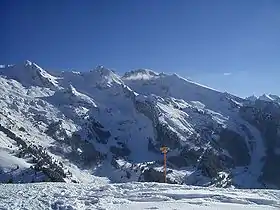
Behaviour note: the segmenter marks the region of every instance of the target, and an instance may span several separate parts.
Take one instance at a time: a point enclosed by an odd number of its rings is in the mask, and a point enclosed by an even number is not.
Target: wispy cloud
[[[229,72],[228,72],[222,74],[225,76],[229,76],[233,74]]]

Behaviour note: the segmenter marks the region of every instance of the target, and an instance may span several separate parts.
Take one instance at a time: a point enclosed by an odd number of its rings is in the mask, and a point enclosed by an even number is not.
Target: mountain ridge
[[[105,177],[113,182],[144,181],[163,182],[162,163],[162,156],[159,149],[163,144],[171,149],[168,155],[168,182],[173,183],[209,186],[252,188],[280,188],[280,169],[274,166],[279,160],[280,136],[277,130],[280,124],[280,107],[277,96],[268,96],[274,100],[262,100],[264,97],[246,99],[209,88],[175,74],[170,75],[145,69],[134,70],[121,76],[101,65],[88,72],[58,72],[54,75],[30,61],[20,65],[6,66],[0,69],[1,115],[0,122],[3,129],[0,133],[1,140],[0,149],[1,157],[16,157],[25,163],[20,166],[29,164],[30,168],[17,168],[12,172],[0,164],[0,181],[5,182],[12,180],[16,182],[39,181],[89,182],[97,176]],[[29,174],[29,179],[20,178],[23,172]],[[25,70],[26,74],[18,73]]]

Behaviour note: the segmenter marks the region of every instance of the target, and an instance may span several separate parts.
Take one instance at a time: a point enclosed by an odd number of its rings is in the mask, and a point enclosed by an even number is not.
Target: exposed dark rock
[[[280,148],[280,105],[277,103],[269,102],[260,100],[256,100],[255,103],[251,103],[244,106],[240,108],[240,115],[246,120],[253,125],[259,130],[263,137],[266,151],[266,155],[263,160],[264,160],[264,166],[262,170],[263,173],[261,177],[260,176],[261,180],[267,183],[280,187],[280,167],[278,167],[280,160],[280,155],[275,154],[275,150]]]
[[[104,155],[99,152],[95,149],[93,144],[89,142],[82,139],[81,138],[79,134],[74,133],[71,137],[67,137],[63,142],[59,142],[55,145],[49,148],[53,153],[61,155],[67,158],[78,165],[83,167],[84,166],[89,166],[95,163],[97,163],[104,159]],[[66,150],[68,151],[63,150],[63,146],[64,148],[66,146],[71,146],[71,151]]]
[[[83,140],[79,134],[78,135],[79,131],[74,133],[70,137],[67,135],[65,130],[61,128],[61,125],[62,121],[57,121],[59,122],[54,122],[49,125],[47,130],[44,132],[48,135],[53,138],[57,140],[57,144],[51,147],[50,148],[51,151],[57,154],[62,155],[67,158],[74,162],[84,165],[84,166],[93,164],[103,159],[103,158],[102,154],[95,150],[94,145],[91,143],[87,141]],[[67,152],[62,148],[67,145],[71,146],[72,150]]]
[[[247,147],[245,138],[233,131],[228,129],[223,129],[220,134],[220,138],[219,142],[218,142],[221,147],[227,150],[233,159],[236,166],[245,166],[249,164],[250,164],[251,157],[250,156],[248,147]]]
[[[33,157],[34,169],[37,171],[42,171],[48,178],[48,180],[56,182],[56,181],[60,182],[64,182],[64,179],[66,176],[62,166],[55,162],[51,156],[43,149],[39,145],[39,147],[36,146],[31,144],[27,145],[25,141],[19,137],[18,137],[11,131],[0,125],[0,131],[4,132],[8,137],[16,141],[17,145],[21,148],[20,149],[18,153],[18,157],[23,157],[27,156],[29,157]]]
[[[126,172],[126,176],[129,180],[131,177],[131,172],[130,174],[127,170]]]
[[[172,164],[172,165],[177,167],[178,168],[186,167],[188,165],[187,161],[184,157],[180,156],[169,156],[167,159],[168,162]]]
[[[98,122],[95,119],[91,118],[88,121],[88,125],[86,126],[88,129],[88,138],[91,139],[95,138],[97,141],[98,142],[103,144],[107,144],[108,140],[111,135],[112,134],[108,131],[103,129],[105,128]]]
[[[232,159],[224,155],[221,155],[222,150],[220,147],[220,143],[225,149],[229,149],[232,146],[231,141],[237,138],[238,152],[243,152],[244,154],[240,157],[238,153],[233,149],[231,149],[230,154],[234,156],[237,163],[237,165],[245,164],[249,164],[250,160],[249,151],[246,144],[245,139],[240,136],[235,136],[233,132],[225,132],[221,133],[221,142],[215,144],[218,149],[219,147],[219,152],[215,151],[207,152],[204,155],[204,149],[195,150],[186,146],[182,147],[180,138],[175,132],[171,130],[167,124],[164,124],[158,121],[159,115],[155,105],[148,101],[142,102],[136,102],[137,109],[145,115],[152,120],[154,127],[154,131],[156,132],[155,141],[150,140],[147,148],[151,151],[159,152],[158,148],[161,146],[167,146],[171,149],[182,149],[179,156],[168,156],[168,164],[172,167],[177,167],[179,168],[189,166],[194,166],[198,164],[199,158],[203,155],[204,156],[200,162],[199,169],[202,170],[203,174],[211,178],[216,177],[219,171],[221,171],[227,167],[227,166],[232,168],[234,164]],[[192,141],[196,144],[203,144],[206,139],[210,139],[213,128],[213,124],[208,126],[201,130],[200,140],[195,136],[192,137]],[[158,173],[152,171],[152,175],[156,176],[151,179],[159,181]],[[146,175],[149,176],[149,172],[148,170]],[[224,139],[230,137],[232,139]]]
[[[136,109],[141,113],[142,113],[152,121],[154,125],[156,124],[158,120],[157,116],[157,112],[154,107],[154,105],[150,102],[146,101],[144,102],[138,101],[134,101]]]
[[[187,163],[186,167],[187,166],[191,165],[195,165],[197,162],[199,158],[203,152],[205,150],[201,149],[197,150],[191,149],[187,147],[186,147],[181,151],[180,156],[184,157]]]
[[[158,150],[160,149],[157,149],[153,143],[153,142],[152,138],[149,138],[148,145],[148,150],[156,153],[161,151]]]
[[[201,170],[203,175],[211,178],[216,177],[218,173],[222,168],[220,161],[217,156],[215,156],[212,152],[208,151],[206,151],[202,157],[202,158],[199,164],[198,169]]]
[[[45,132],[47,135],[55,139],[55,140],[62,141],[66,138],[68,137],[64,129],[62,129],[62,121],[60,120],[56,122],[51,122],[53,123],[49,124]]]
[[[115,158],[112,158],[111,163],[111,164],[114,168],[119,169],[120,167],[118,163]]]
[[[26,131],[24,127],[20,127],[19,130],[23,132],[27,132]]]
[[[168,147],[171,149],[177,149],[181,147],[180,140],[177,134],[170,129],[169,129],[167,125],[159,123],[155,126],[157,133],[157,137],[156,139],[158,147],[163,146],[163,145]]]
[[[10,138],[15,140],[18,146],[22,146],[24,148],[28,147],[27,146],[26,142],[25,141],[18,137],[12,132],[8,129],[1,125],[0,126],[0,131],[2,131],[4,133]]]
[[[143,175],[143,178],[145,182],[157,182],[164,183],[164,177],[163,172],[158,171],[152,168],[148,168],[150,169],[145,170],[142,175]],[[171,183],[174,184],[177,182],[170,180],[167,176],[167,183]]]
[[[245,133],[249,140],[252,140],[254,137],[251,132],[249,128],[245,125],[241,124],[240,126],[241,128]]]
[[[179,148],[181,147],[180,140],[176,133],[169,128],[167,124],[164,124],[158,121],[159,113],[160,113],[157,109],[156,105],[149,101],[142,102],[138,101],[133,101],[135,102],[135,106],[138,111],[142,113],[146,116],[151,120],[153,124],[154,132],[156,133],[155,138],[155,142],[149,141],[149,146],[149,150],[153,150],[153,146],[151,145],[150,144],[153,143],[155,148],[159,148],[164,145],[172,149]]]
[[[233,161],[228,157],[224,155],[218,154],[215,151],[211,150],[206,150],[201,157],[201,159],[198,166],[198,169],[201,170],[203,175],[207,177],[213,178],[217,176],[219,171],[228,170],[229,168],[234,166]]]
[[[110,150],[116,157],[124,157],[129,156],[129,155],[131,152],[126,146],[121,148],[120,147],[112,146],[111,145]]]
[[[280,187],[280,155],[271,154],[266,157],[265,164],[263,170],[263,174],[261,178],[264,181],[270,184],[275,185],[279,187]]]

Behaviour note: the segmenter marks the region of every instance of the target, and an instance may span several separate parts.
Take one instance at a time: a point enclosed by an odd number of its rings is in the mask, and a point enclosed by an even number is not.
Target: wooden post
[[[164,182],[166,183],[167,182],[166,179],[166,151],[164,154]]]
[[[168,151],[169,148],[164,146],[160,148],[160,149],[164,155],[164,172],[163,170],[164,176],[164,182],[166,183],[167,182],[166,175],[166,155]]]

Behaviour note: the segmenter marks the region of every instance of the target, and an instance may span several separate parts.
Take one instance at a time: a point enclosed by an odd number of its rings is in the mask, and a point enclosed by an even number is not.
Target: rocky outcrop
[[[1,125],[0,126],[0,131],[1,131],[6,134],[9,138],[13,139],[19,147],[20,148],[16,156],[22,158],[26,157],[31,158],[33,164],[32,168],[33,170],[42,172],[48,177],[45,181],[60,182],[64,182],[64,178],[66,178],[66,174],[64,171],[62,162],[58,162],[51,157],[46,151],[46,150],[41,147],[31,144],[32,143],[27,144],[26,141],[15,135],[13,132],[6,128]]]
[[[280,167],[278,167],[280,160],[280,155],[277,151],[279,150],[280,146],[280,105],[277,103],[260,100],[255,101],[247,104],[240,109],[240,115],[246,120],[253,125],[259,130],[262,135],[264,141],[266,157],[262,157],[264,161],[263,174],[261,178],[264,182],[280,187]]]
[[[188,164],[187,159],[185,157],[181,156],[169,156],[167,159],[169,165],[170,165],[177,168],[182,168],[187,166]]]
[[[81,165],[87,166],[100,161],[104,158],[104,155],[97,151],[92,143],[84,139],[79,135],[80,131],[74,132],[71,136],[67,135],[66,131],[63,129],[61,125],[62,121],[57,121],[59,122],[54,122],[49,125],[47,130],[44,132],[48,135],[56,140],[58,142],[49,148],[53,153],[57,154],[62,155],[67,158],[76,163],[80,163],[78,164]],[[67,147],[70,146],[72,150],[64,150],[63,147]]]
[[[204,148],[201,148],[197,150],[191,148],[185,147],[185,149],[184,147],[180,153],[180,156],[185,158],[185,159],[187,162],[186,166],[196,165],[200,156],[201,156],[204,150],[202,149]]]
[[[261,178],[264,181],[268,183],[277,186],[279,189],[280,187],[280,165],[279,167],[280,159],[280,155],[272,154],[268,154],[265,159],[265,163],[262,172],[263,170],[263,174]]]
[[[181,148],[180,139],[176,133],[169,128],[167,124],[163,124],[159,122],[158,122],[155,127],[155,128],[157,135],[156,140],[156,144],[155,146],[159,148],[164,145],[165,146],[169,147],[171,149],[176,149]]]
[[[131,152],[125,145],[121,147],[113,146],[111,146],[110,149],[111,153],[115,155],[117,157],[125,157],[129,156],[129,155]]]
[[[142,175],[143,179],[143,181],[148,182],[157,182],[164,183],[164,177],[163,172],[155,170],[154,168],[150,168],[146,170],[145,170]],[[171,179],[167,177],[166,182],[172,184],[179,184],[177,183],[176,182],[171,180]]]
[[[163,145],[167,146],[172,150],[177,150],[181,152],[177,155],[168,156],[167,163],[170,167],[179,169],[180,168],[191,166],[197,166],[197,170],[201,171],[203,175],[212,179],[213,178],[217,177],[218,173],[223,170],[229,168],[233,168],[234,166],[247,165],[250,163],[250,155],[244,138],[233,131],[227,129],[223,129],[217,133],[220,137],[218,142],[212,141],[210,142],[216,146],[219,150],[213,149],[215,148],[212,144],[212,149],[203,149],[206,140],[210,139],[211,133],[212,132],[211,127],[197,130],[197,131],[201,132],[200,139],[196,136],[190,137],[189,141],[199,146],[199,150],[187,145],[182,146],[180,138],[177,133],[172,130],[168,125],[160,122],[159,119],[160,113],[157,109],[156,105],[147,100],[145,101],[136,101],[136,108],[153,122],[155,134],[155,140],[150,139],[148,146],[150,151],[161,152],[156,148],[160,148]],[[159,172],[155,171],[151,170],[146,172],[146,180],[160,180]],[[230,158],[222,153],[222,149],[227,150],[231,156]]]
[[[223,129],[219,134],[220,138],[218,142],[221,148],[222,148],[226,149],[234,161],[235,166],[246,166],[250,164],[251,157],[250,156],[248,147],[247,147],[245,138],[243,137],[239,134],[231,130],[227,129]]]
[[[84,129],[84,130],[87,134],[87,138],[90,140],[96,139],[95,140],[98,142],[103,144],[107,144],[108,142],[108,140],[111,135],[111,133],[102,126],[99,122],[92,118],[89,118],[86,123]]]
[[[58,122],[53,122],[49,124],[45,132],[47,135],[57,140],[63,140],[68,137],[64,129],[62,129],[62,121],[56,121]]]
[[[226,169],[227,171],[230,164],[230,162],[229,164],[230,159],[223,155],[221,155],[214,152],[216,151],[211,150],[208,150],[204,151],[200,159],[198,166],[198,170],[201,170],[202,174],[207,177],[212,178],[213,178],[217,177],[218,173]]]
[[[105,155],[95,149],[94,145],[90,142],[86,140],[83,140],[79,134],[75,133],[70,137],[69,137],[67,141],[68,141],[72,149],[72,151],[69,155],[74,156],[70,159],[73,159],[74,161],[82,163],[87,166],[92,164],[97,163],[101,161],[105,158]]]
[[[165,146],[169,147],[171,149],[181,148],[180,139],[176,133],[170,129],[168,125],[163,123],[159,121],[159,118],[158,118],[160,114],[155,104],[154,105],[151,101],[145,100],[147,101],[135,101],[135,106],[138,111],[142,113],[146,116],[152,121],[155,135],[155,141],[151,141],[149,142],[154,144],[154,148],[159,148],[164,145]],[[152,149],[152,147],[150,144],[150,149]],[[159,149],[158,150],[160,153]]]

